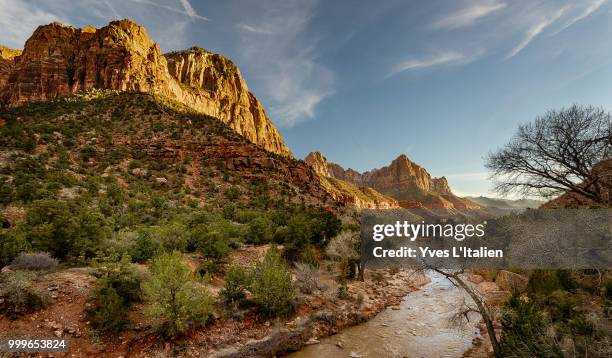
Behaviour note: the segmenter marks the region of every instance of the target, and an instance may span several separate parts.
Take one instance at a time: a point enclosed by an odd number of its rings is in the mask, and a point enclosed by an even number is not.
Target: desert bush
[[[134,262],[143,263],[150,259],[161,249],[161,245],[154,239],[150,233],[146,231],[141,231],[129,251],[130,255]]]
[[[119,296],[114,288],[110,287],[103,287],[96,291],[92,296],[92,306],[86,310],[87,319],[91,321],[93,327],[102,332],[120,332],[128,322],[127,317],[129,311],[123,299]]]
[[[246,242],[250,243],[259,244],[267,243],[273,240],[273,224],[267,217],[261,216],[250,221],[246,236]]]
[[[328,256],[335,259],[359,259],[359,241],[358,232],[350,231],[343,231],[335,236],[328,244],[325,251]]]
[[[319,261],[317,257],[316,252],[313,246],[309,244],[304,250],[301,254],[300,256],[300,260],[301,262],[309,265],[315,268],[319,267]]]
[[[95,288],[90,297],[90,304],[86,311],[86,315],[92,323],[93,327],[103,332],[116,332],[121,331],[128,322],[127,318],[131,303],[140,301],[141,295],[140,285],[142,278],[142,274],[135,270],[131,264],[129,256],[125,256],[118,262],[107,261],[99,263],[95,274],[98,278]]]
[[[521,357],[557,357],[562,356],[560,348],[554,340],[546,334],[543,329],[547,325],[544,317],[539,311],[538,306],[535,302],[524,300],[514,294],[505,305],[501,320],[503,328],[500,343],[502,356]]]
[[[561,290],[557,290],[552,293],[548,298],[548,305],[550,309],[551,318],[556,321],[566,321],[572,318],[577,314],[576,310],[578,302],[569,292]]]
[[[27,253],[23,252],[13,260],[10,265],[10,268],[16,270],[44,271],[50,271],[56,268],[59,261],[51,257],[48,253],[44,252],[31,252]]]
[[[245,297],[245,292],[249,285],[250,278],[247,272],[241,267],[237,265],[232,265],[226,272],[224,278],[224,286],[221,292],[220,291],[221,296],[226,303],[233,303],[242,301]]]
[[[250,290],[253,295],[253,300],[260,308],[265,316],[286,315],[291,311],[294,297],[294,288],[292,282],[292,274],[275,247],[271,247],[267,252],[263,260],[257,263],[251,276],[251,281]]]
[[[145,314],[162,333],[168,337],[173,337],[183,334],[191,327],[195,327],[204,324],[212,310],[212,297],[208,290],[191,272],[188,266],[184,263],[180,252],[175,251],[171,253],[162,253],[153,258],[150,269],[151,277],[142,284],[143,295],[146,303]]]
[[[219,263],[215,260],[207,259],[202,262],[199,266],[197,270],[197,271],[201,276],[210,275],[219,271],[220,267]]]
[[[577,335],[590,336],[592,335],[595,329],[593,322],[584,317],[580,316],[572,319],[569,321],[569,325],[573,334]]]
[[[4,306],[4,310],[12,314],[22,314],[33,310],[37,310],[47,305],[51,299],[45,292],[37,290],[33,286],[33,282],[36,276],[35,272],[15,270],[17,271],[11,271],[0,273],[0,297],[2,300],[0,307]]]
[[[216,230],[204,225],[199,225],[193,229],[191,234],[192,238],[191,238],[197,251],[199,252],[207,258],[214,260],[219,260],[225,257],[229,252],[228,238],[222,230]]]
[[[527,289],[528,292],[533,295],[547,295],[557,290],[563,289],[561,282],[556,270],[535,270],[530,274]]]
[[[337,295],[338,298],[345,300],[350,298],[350,293],[349,295],[348,287],[346,281],[342,281],[338,288]]]
[[[33,248],[27,238],[26,233],[22,226],[9,229],[0,229],[0,266],[7,265],[21,253],[24,252],[29,251]]]
[[[296,285],[300,292],[304,294],[311,294],[316,291],[323,289],[321,284],[317,269],[311,265],[306,263],[296,263],[295,266]]]

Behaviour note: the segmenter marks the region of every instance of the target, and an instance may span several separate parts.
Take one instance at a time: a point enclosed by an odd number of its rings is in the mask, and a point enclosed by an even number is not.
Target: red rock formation
[[[327,159],[319,152],[311,152],[304,160],[313,170],[319,177],[322,187],[336,200],[357,208],[384,209],[399,207],[398,202],[392,198],[386,196],[369,187],[360,185],[357,183],[348,181],[342,178],[356,174],[361,175],[354,171],[346,173],[339,165],[327,162]]]
[[[454,208],[467,209],[478,209],[480,206],[466,199],[460,198],[453,194],[445,177],[437,178],[432,178],[425,169],[409,160],[406,155],[400,155],[387,166],[361,173],[349,168],[345,170],[337,164],[328,162],[321,153],[315,152],[309,154],[304,160],[313,167],[318,174],[339,179],[360,187],[370,187],[381,193],[397,200],[399,206],[406,208],[423,208],[450,209]]]
[[[237,67],[230,61],[221,56],[197,49],[162,55],[158,45],[150,39],[144,28],[129,20],[120,20],[99,29],[88,28],[80,29],[56,23],[39,27],[26,43],[23,53],[10,59],[1,52],[0,69],[0,103],[12,105],[27,101],[51,99],[91,88],[158,93],[177,100],[199,112],[218,118],[249,140],[270,151],[284,156],[293,157],[275,127],[266,115],[260,103],[249,90]]]

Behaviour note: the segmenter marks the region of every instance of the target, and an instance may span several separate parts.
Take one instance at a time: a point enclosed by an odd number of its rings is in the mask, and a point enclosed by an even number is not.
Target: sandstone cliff
[[[460,198],[453,194],[445,177],[433,178],[425,169],[408,159],[406,155],[400,155],[387,166],[361,173],[349,168],[345,170],[337,164],[328,162],[321,153],[315,152],[308,155],[305,160],[319,175],[338,179],[352,184],[359,187],[369,187],[380,193],[397,200],[399,206],[410,208],[477,209],[478,205],[468,200]]]
[[[58,23],[39,27],[27,42],[21,54],[0,49],[0,104],[13,105],[28,101],[50,99],[93,88],[157,93],[176,100],[199,112],[219,119],[250,141],[272,152],[285,156],[293,157],[277,130],[264,112],[261,104],[249,90],[237,67],[230,61],[219,55],[195,48],[185,51],[162,55],[159,46],[149,38],[144,28],[129,20],[113,21],[108,25],[99,29],[89,28],[79,29]]]
[[[373,189],[345,179],[344,170],[337,164],[327,162],[327,159],[319,152],[311,152],[304,160],[313,170],[318,176],[322,187],[336,200],[357,208],[375,208],[382,209],[399,207],[397,200],[384,195]]]

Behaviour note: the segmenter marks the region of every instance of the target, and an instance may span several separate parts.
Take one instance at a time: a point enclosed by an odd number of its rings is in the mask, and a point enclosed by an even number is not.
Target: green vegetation
[[[142,283],[143,296],[146,303],[145,313],[159,330],[168,337],[173,337],[185,333],[189,328],[193,328],[204,324],[212,310],[212,297],[208,290],[197,277],[192,274],[188,266],[184,263],[180,252],[176,251],[170,253],[162,253],[153,259],[150,267],[151,277]]]
[[[220,294],[224,301],[229,304],[239,303],[245,299],[245,292],[250,283],[250,276],[244,269],[236,265],[232,265],[226,272],[224,278],[224,287]]]
[[[22,252],[43,251],[67,264],[83,264],[100,254],[120,257],[128,253],[134,262],[145,263],[160,251],[198,252],[217,264],[222,263],[229,250],[243,243],[264,244],[273,242],[286,245],[291,259],[299,260],[304,249],[310,245],[320,246],[339,229],[340,223],[332,214],[304,206],[302,202],[302,189],[287,183],[284,175],[257,171],[245,174],[228,170],[224,157],[205,157],[197,148],[181,156],[165,156],[159,143],[188,140],[207,144],[217,137],[239,144],[246,141],[218,120],[197,114],[170,100],[145,94],[123,93],[112,91],[92,91],[54,101],[32,103],[12,108],[0,108],[0,117],[8,123],[0,128],[0,214],[8,205],[25,209],[26,217],[11,224],[5,221],[0,229],[0,266],[7,265]],[[138,143],[142,138],[162,138],[160,142]],[[287,160],[270,153],[266,154],[274,160]]]
[[[300,290],[309,292],[318,288],[316,279],[317,253],[340,231],[341,223],[332,213],[305,205],[313,200],[307,184],[293,184],[283,171],[266,171],[256,167],[234,172],[219,145],[244,146],[288,167],[295,165],[292,160],[258,149],[218,120],[194,113],[178,103],[146,94],[93,91],[54,101],[29,103],[20,107],[0,108],[0,116],[6,123],[0,131],[0,268],[10,264],[19,269],[49,271],[59,263],[62,267],[91,265],[98,279],[89,299],[85,315],[95,329],[103,333],[118,332],[127,328],[134,303],[144,301],[146,315],[164,336],[174,337],[205,323],[211,313],[213,300],[204,284],[222,274],[225,284],[220,297],[228,307],[257,306],[265,316],[286,315],[292,311],[295,294],[289,265],[301,261]],[[2,276],[2,307],[21,312],[42,307],[47,300],[45,295],[33,289],[34,272],[15,271]],[[274,249],[269,251],[264,261],[247,270],[234,266],[227,268],[229,252],[246,244],[284,245],[283,257]],[[200,265],[194,275],[182,260],[184,253],[196,258]],[[141,274],[134,263],[147,265],[151,275]]]
[[[141,277],[130,263],[129,257],[125,256],[118,262],[114,262],[115,260],[104,261],[98,264],[97,272],[98,280],[95,288],[90,298],[90,306],[86,311],[86,315],[96,329],[103,332],[117,332],[123,329],[128,322],[127,318],[130,306],[134,302],[138,302],[141,298],[141,291],[140,289]]]
[[[268,250],[263,260],[256,265],[251,276],[251,281],[250,290],[253,295],[253,300],[260,308],[265,315],[271,316],[288,314],[292,309],[292,303],[295,295],[294,288],[292,284],[292,275],[290,270],[279,254],[274,246]]]
[[[535,270],[530,275],[526,293],[521,296],[514,294],[506,304],[502,318],[503,329],[500,344],[503,356],[524,357],[553,357],[564,356],[563,352],[571,351],[576,356],[608,357],[610,353],[609,338],[602,320],[606,317],[598,317],[597,311],[593,311],[591,304],[595,298],[589,293],[592,289],[590,281],[600,282],[599,272],[591,273],[583,271],[555,270]],[[604,306],[604,313],[606,304],[606,282],[602,286]]]

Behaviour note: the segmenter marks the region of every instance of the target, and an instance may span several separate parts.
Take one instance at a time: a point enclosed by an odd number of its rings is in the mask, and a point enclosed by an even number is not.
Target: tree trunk
[[[442,274],[450,280],[451,279],[455,281],[460,287],[468,293],[474,302],[477,306],[479,312],[483,318],[485,323],[490,340],[493,348],[494,356],[497,358],[502,358],[501,347],[496,335],[493,324],[493,321],[485,304],[469,285],[464,282],[457,274],[451,274],[435,269],[435,271]]]

